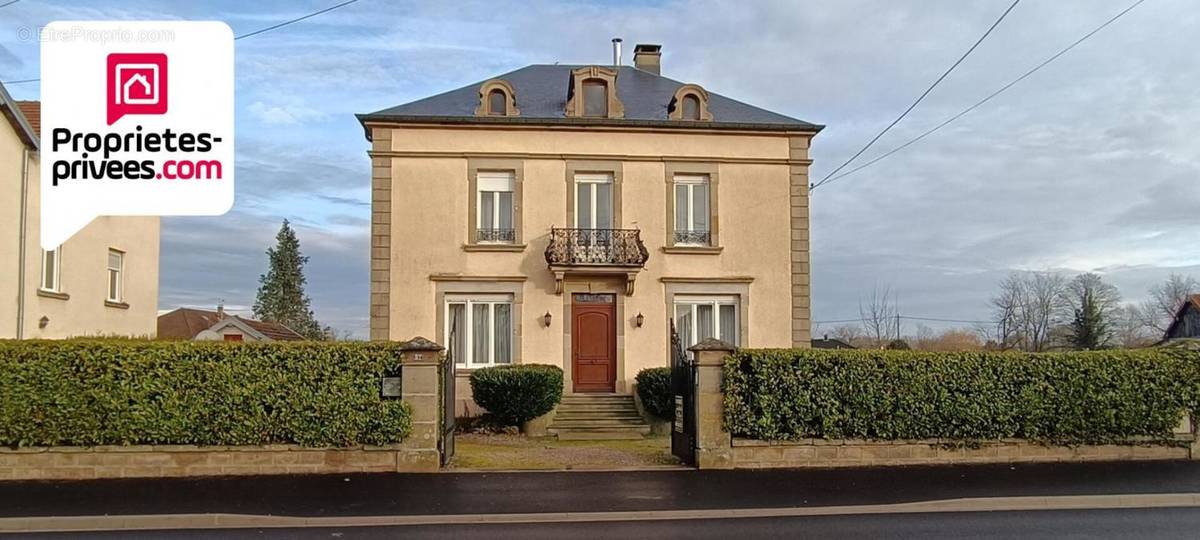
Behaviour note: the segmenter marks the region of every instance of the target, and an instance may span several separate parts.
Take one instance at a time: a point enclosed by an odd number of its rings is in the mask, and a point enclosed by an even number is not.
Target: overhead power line
[[[21,0],[12,0],[2,3],[0,3],[0,8],[3,8],[19,2]]]
[[[286,21],[267,27],[234,37],[235,41],[261,34],[299,22],[343,7],[358,1],[359,0],[348,0],[341,3]],[[9,85],[36,82],[41,80],[40,78],[9,81],[0,81],[1,84]],[[6,4],[0,5],[1,8],[20,0],[13,0]]]
[[[1111,24],[1144,2],[1146,0],[1138,0],[1097,27],[1012,81],[1008,83],[981,100],[907,142],[859,166],[837,176],[827,177],[813,186],[813,189],[855,173],[872,165],[916,143],[993,99],[1071,50]]]
[[[975,324],[992,324],[996,322],[992,320],[972,320],[945,318],[910,316],[900,315],[898,316],[890,316],[887,318],[897,318],[905,320],[958,323]],[[813,321],[813,324],[826,324],[847,323],[864,322],[871,319],[861,318],[855,318],[831,320]]]
[[[919,104],[956,68],[989,36],[1018,4],[1021,0],[1015,0],[972,45],[921,94],[916,100],[895,119],[852,156],[824,177],[817,185],[823,182],[837,173],[856,159],[875,144],[880,138],[903,119]]]

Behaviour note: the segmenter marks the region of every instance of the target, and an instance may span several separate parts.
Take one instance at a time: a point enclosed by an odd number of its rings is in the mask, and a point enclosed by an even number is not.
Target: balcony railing
[[[709,246],[711,237],[709,231],[682,231],[676,230],[674,240],[676,245],[689,245],[694,246],[698,245],[705,246]]]
[[[477,230],[477,242],[484,243],[515,243],[515,230],[510,228],[509,229],[493,228],[481,228]]]
[[[548,264],[558,266],[583,265],[641,267],[646,263],[649,253],[640,238],[640,229],[594,229],[552,228],[549,243],[545,252],[545,257]]]

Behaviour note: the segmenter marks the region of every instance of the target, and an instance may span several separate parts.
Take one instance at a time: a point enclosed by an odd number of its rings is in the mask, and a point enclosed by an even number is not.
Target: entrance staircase
[[[637,411],[633,396],[616,394],[575,394],[564,395],[551,424],[548,428],[548,433],[555,435],[561,440],[594,440],[639,439],[650,433],[650,427]]]

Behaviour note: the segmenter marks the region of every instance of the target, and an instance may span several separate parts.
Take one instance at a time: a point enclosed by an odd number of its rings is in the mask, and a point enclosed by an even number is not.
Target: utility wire
[[[356,2],[359,0],[348,0],[327,8],[307,14],[306,15],[234,37],[235,41],[261,34],[311,18],[340,8]],[[40,81],[40,78],[29,79],[10,81],[0,81],[0,83],[8,85],[35,82]],[[5,4],[0,5],[1,8],[16,2],[20,0],[13,0]]]
[[[961,323],[980,324],[992,324],[998,321],[990,320],[970,320],[943,318],[924,317],[899,315],[894,318],[921,321]],[[866,318],[852,318],[848,319],[813,321],[813,324],[826,324],[845,323],[862,322],[870,320]],[[887,318],[893,318],[891,315]]]
[[[335,10],[358,1],[359,0],[349,0],[339,4],[290,20],[268,27],[235,37],[234,40],[239,40],[267,32],[298,22]]]
[[[1014,80],[1003,86],[983,99],[905,143],[851,170],[836,176],[827,177],[813,186],[810,190],[852,174],[876,163],[914,144],[986,103],[1033,74],[1082,43],[1144,2],[1146,0],[1138,0],[1097,27]]]
[[[0,8],[3,8],[19,2],[21,0],[10,0],[10,1],[0,4]]]
[[[856,159],[875,144],[879,139],[903,119],[919,104],[956,68],[989,36],[1018,4],[1021,0],[1015,0],[977,40],[971,47],[967,50],[926,89],[917,99],[894,120],[875,136],[864,146],[847,160],[823,178],[818,185],[837,173]]]

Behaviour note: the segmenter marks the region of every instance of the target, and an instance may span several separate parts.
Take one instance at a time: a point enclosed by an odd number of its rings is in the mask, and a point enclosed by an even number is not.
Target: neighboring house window
[[[674,304],[676,330],[685,348],[711,337],[715,337],[735,346],[739,344],[738,298],[735,296],[690,297],[684,296],[676,296]]]
[[[583,82],[584,106],[584,116],[591,117],[608,117],[608,87],[605,81],[597,79],[590,79]]]
[[[503,116],[507,114],[507,105],[508,99],[507,95],[502,89],[497,88],[489,91],[489,108],[488,115],[494,115]]]
[[[513,322],[512,317],[512,297],[508,295],[481,295],[468,297],[452,297],[447,300],[446,342],[450,345],[456,364],[469,368],[508,364],[512,363]]]
[[[107,300],[114,302],[121,302],[123,295],[123,263],[124,253],[119,251],[110,249],[108,252],[107,267]]]
[[[674,195],[675,221],[674,242],[678,245],[710,245],[710,219],[709,178],[705,175],[675,175],[674,180]]]
[[[682,101],[682,118],[686,120],[701,120],[700,100],[693,94],[687,94]]]
[[[479,172],[477,178],[477,221],[476,226],[478,242],[503,243],[515,243],[514,210],[513,198],[515,178],[513,171],[506,172]]]
[[[244,341],[244,336],[240,334],[224,334],[222,340],[232,342],[240,342]]]
[[[583,229],[613,229],[613,177],[609,174],[577,174],[575,178],[576,186],[576,228]]]
[[[49,251],[43,250],[42,263],[43,261],[40,287],[42,290],[54,292],[61,292],[60,287],[61,245],[60,247]]]

